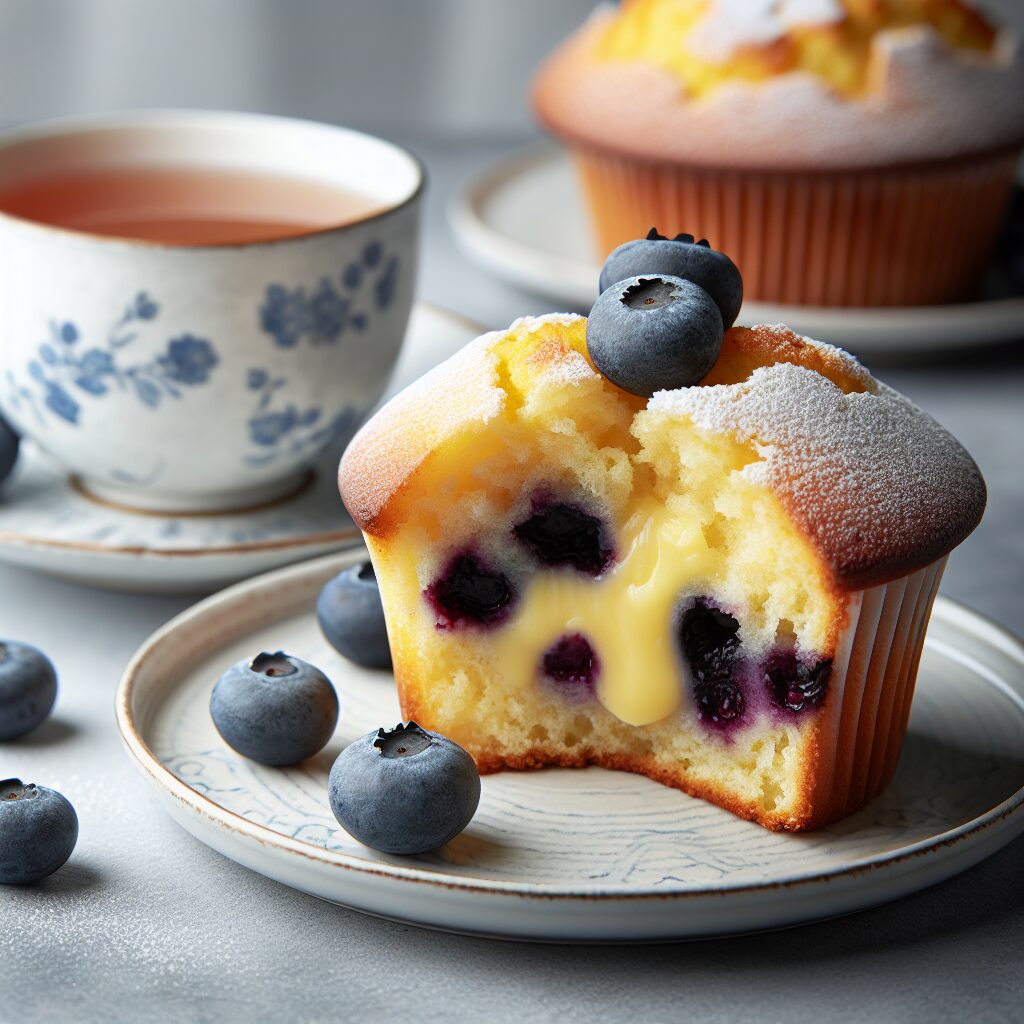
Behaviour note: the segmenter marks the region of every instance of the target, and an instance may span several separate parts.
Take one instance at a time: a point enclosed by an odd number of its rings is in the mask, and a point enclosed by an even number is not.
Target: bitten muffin
[[[568,144],[589,202],[600,256],[657,223],[665,233],[688,230],[730,253],[743,273],[749,299],[829,306],[919,305],[969,298],[989,260],[1011,195],[1015,166],[1024,136],[1024,61],[1020,40],[959,0],[810,0],[798,4],[751,0],[627,0],[617,9],[602,8],[543,64],[534,82],[532,103],[545,129]]]
[[[980,521],[985,487],[974,461],[946,431],[842,351],[772,326],[728,329],[719,359],[701,384],[640,398],[619,389],[596,370],[587,352],[585,318],[559,315],[518,320],[509,330],[484,335],[394,399],[363,428],[342,458],[339,480],[345,506],[364,532],[380,585],[403,715],[452,738],[472,754],[481,771],[592,764],[640,773],[775,829],[812,829],[851,813],[875,796],[892,777],[901,748],[927,620],[947,555]]]

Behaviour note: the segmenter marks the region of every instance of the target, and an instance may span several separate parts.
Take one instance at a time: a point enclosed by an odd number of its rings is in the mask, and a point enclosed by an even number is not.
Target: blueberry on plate
[[[373,669],[391,669],[392,662],[381,599],[373,567],[368,560],[340,572],[324,586],[317,601],[317,617],[322,632],[331,645],[346,658],[363,667]]]
[[[54,790],[13,779],[0,780],[0,884],[30,884],[41,880],[54,872],[68,860],[77,842],[79,827],[75,810],[64,796]]]
[[[671,390],[696,384],[710,371],[720,353],[723,339],[723,322],[717,306],[705,290],[692,282],[675,277],[651,274],[618,281],[603,292],[591,310],[587,325],[587,345],[592,360],[599,371],[620,388],[638,396],[649,397],[659,390]]]
[[[14,432],[4,418],[0,415],[0,485],[9,476],[17,460],[20,442],[18,435]]]
[[[678,235],[673,239],[666,238],[652,228],[646,238],[625,243],[616,248],[607,258],[601,272],[599,288],[603,292],[618,281],[637,276],[650,274],[672,276],[693,282],[709,293],[719,308],[725,330],[734,324],[741,308],[743,296],[742,279],[738,269],[728,256],[711,248],[706,240],[695,242],[692,235]]]
[[[226,743],[240,754],[263,764],[277,766],[296,764],[318,753],[330,739],[337,723],[339,708],[336,692],[327,677],[313,665],[279,651],[275,653],[262,652],[250,660],[243,660],[230,667],[215,685],[210,702],[211,715],[215,726]]]
[[[57,678],[54,667],[47,657],[34,647],[25,644],[0,640],[0,742],[14,740],[33,730],[47,718],[54,704],[57,691]]]
[[[464,749],[447,738],[410,722],[388,731],[382,729],[370,733],[346,747],[333,765],[329,778],[329,800],[334,815],[347,832],[367,846],[392,854],[419,854],[438,848],[466,829],[477,808],[481,791],[479,775],[474,761]]]

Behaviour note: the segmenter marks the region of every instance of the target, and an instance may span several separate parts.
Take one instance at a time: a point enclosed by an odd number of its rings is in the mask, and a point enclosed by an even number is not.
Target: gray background
[[[328,1021],[369,1018],[378,1021],[731,1021],[1004,1021],[1019,1015],[1024,943],[1024,838],[964,875],[904,900],[845,919],[761,936],[682,945],[635,948],[540,947],[445,936],[377,920],[332,907],[250,873],[207,849],[172,823],[122,752],[113,723],[112,698],[121,669],[142,639],[189,602],[97,592],[0,566],[0,634],[36,643],[51,654],[61,672],[62,690],[55,718],[18,745],[0,748],[0,777],[13,772],[66,791],[81,814],[81,840],[71,863],[36,889],[0,890],[0,1021]],[[10,120],[105,107],[177,104],[263,109],[361,124],[397,136],[423,155],[432,176],[420,293],[494,326],[550,305],[493,281],[457,254],[444,223],[443,205],[466,176],[529,134],[522,89],[532,63],[590,5],[576,2],[273,3],[269,0],[202,2],[8,0],[0,4],[0,118]],[[1024,352],[1019,345],[924,365],[879,367],[879,373],[945,423],[978,458],[991,488],[985,523],[952,557],[942,591],[1024,634],[1024,488],[1020,447]]]
[[[506,137],[532,130],[524,88],[538,62],[598,4],[593,0],[172,0],[0,0],[0,120],[11,121],[129,106],[197,106],[293,114],[410,136]],[[1024,25],[1022,0],[988,0],[978,5]]]

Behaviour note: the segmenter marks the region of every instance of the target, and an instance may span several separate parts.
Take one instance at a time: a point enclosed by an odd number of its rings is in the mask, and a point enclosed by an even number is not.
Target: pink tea
[[[318,182],[251,173],[192,168],[139,167],[68,172],[0,186],[0,211],[35,222],[99,235],[186,246],[222,245],[279,239],[350,223],[382,209],[383,205],[372,198]]]

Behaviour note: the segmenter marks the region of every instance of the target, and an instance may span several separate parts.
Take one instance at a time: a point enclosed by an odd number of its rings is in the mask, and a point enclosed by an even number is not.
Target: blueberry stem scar
[[[0,799],[11,801],[29,798],[36,795],[36,788],[34,784],[24,784],[20,778],[11,778],[0,781]]]
[[[417,723],[411,721],[406,724],[400,724],[390,731],[379,729],[373,745],[379,751],[381,756],[391,758],[414,756],[431,746],[431,738]]]
[[[284,652],[279,651],[274,653],[262,652],[254,657],[249,663],[249,667],[254,671],[270,677],[280,677],[295,674],[296,668]]]

